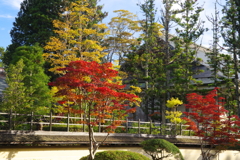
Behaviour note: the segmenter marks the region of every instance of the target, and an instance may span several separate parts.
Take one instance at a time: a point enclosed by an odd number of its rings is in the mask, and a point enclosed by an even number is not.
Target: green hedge
[[[149,158],[141,154],[135,152],[125,151],[104,151],[102,152],[97,152],[95,156],[94,160],[150,160]],[[84,156],[86,157],[83,157],[79,160],[87,160],[88,158],[88,156]]]
[[[64,125],[58,124],[59,125],[54,124],[56,125],[52,125],[52,131],[67,131],[67,125],[63,124]],[[69,131],[74,132],[83,132],[83,126],[79,125],[70,125],[69,127]],[[49,125],[44,125],[43,128],[44,131],[49,131],[50,129]],[[85,131],[87,128],[87,126],[85,126]]]

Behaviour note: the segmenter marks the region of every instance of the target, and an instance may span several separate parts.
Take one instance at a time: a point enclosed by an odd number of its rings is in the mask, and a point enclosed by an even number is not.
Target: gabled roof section
[[[194,70],[201,70],[201,72],[200,73],[193,76],[193,78],[197,78],[195,79],[200,78],[209,78],[213,77],[213,73],[210,68],[206,65],[202,64],[199,64],[201,65],[195,67]],[[218,77],[223,77],[222,74],[218,73],[217,74]]]

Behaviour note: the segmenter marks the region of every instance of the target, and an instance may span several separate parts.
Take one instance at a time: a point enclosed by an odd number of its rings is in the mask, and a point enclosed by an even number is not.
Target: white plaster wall
[[[0,148],[0,160],[78,160],[83,156],[89,155],[88,154],[88,149],[87,147],[77,148],[78,147],[70,148],[38,148],[32,148],[28,147],[30,148]],[[180,148],[181,151],[185,159],[186,160],[201,160],[200,151],[198,148]],[[219,157],[216,157],[215,160],[240,160],[240,152],[228,150],[220,154]],[[99,152],[107,150],[114,150],[131,151],[146,155],[147,156],[144,152],[140,147],[100,147],[98,151]],[[174,158],[168,158],[165,160],[174,160]]]
[[[8,148],[4,149],[0,148],[0,160],[79,160],[81,157],[86,156],[89,154],[88,148],[87,147],[79,148],[73,147],[75,148]],[[139,147],[100,147],[98,151],[99,152],[107,150],[114,150],[131,151],[141,153],[141,154],[145,154],[143,150]]]

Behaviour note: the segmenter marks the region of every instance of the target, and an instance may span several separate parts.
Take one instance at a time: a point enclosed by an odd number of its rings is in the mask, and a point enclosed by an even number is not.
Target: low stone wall
[[[83,156],[88,155],[88,133],[84,132],[60,132],[36,131],[32,132],[20,131],[0,131],[0,160],[67,160],[79,160]],[[116,133],[114,134],[110,134],[104,144],[100,147],[98,151],[111,150],[120,150],[137,152],[146,155],[139,145],[143,140],[154,138],[158,138],[165,139],[173,143],[179,147],[185,159],[186,160],[201,160],[200,152],[199,139],[198,137],[190,136],[174,136],[176,137],[168,136],[155,135],[141,134],[130,134],[122,133],[120,134]],[[220,154],[220,156],[215,158],[215,160],[240,160],[240,153],[237,151],[228,150]],[[95,137],[97,141],[103,140],[108,133],[95,133]]]
[[[79,147],[18,147],[14,146],[16,147],[0,147],[0,160],[78,160],[82,157],[88,155],[88,148],[87,146]],[[195,147],[180,147],[180,149],[182,153],[185,160],[200,160],[202,159],[200,155],[200,149]],[[109,150],[113,150],[130,151],[135,152],[146,155],[147,156],[141,148],[142,147],[127,147],[129,146],[121,147],[117,147],[111,146],[107,147],[105,146],[101,146],[98,151],[99,152]],[[217,157],[213,160],[239,160],[240,158],[240,152],[236,151],[229,150],[222,153]],[[173,157],[172,160],[174,160]],[[169,160],[171,159],[170,157]]]
[[[35,144],[33,145],[42,144],[88,144],[88,133],[86,132],[59,132],[51,131],[53,132],[45,131],[36,131],[32,132],[20,131],[0,131],[0,144]],[[175,144],[188,145],[199,145],[199,141],[198,137],[190,136],[163,136],[159,135],[139,134],[116,133],[112,133],[111,135],[110,133],[105,143],[106,144],[139,144],[143,141],[147,139],[154,138],[158,138],[165,139]],[[101,141],[104,140],[107,135],[107,133],[94,133],[95,137],[97,141]]]

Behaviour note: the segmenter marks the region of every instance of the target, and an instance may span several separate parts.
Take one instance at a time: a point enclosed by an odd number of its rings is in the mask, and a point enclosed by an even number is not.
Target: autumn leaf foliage
[[[125,93],[123,90],[125,86],[121,85],[119,81],[115,81],[115,79],[118,75],[118,71],[112,69],[112,64],[110,63],[98,64],[96,61],[88,62],[80,60],[71,62],[67,67],[60,69],[66,72],[64,76],[57,78],[56,81],[49,83],[50,86],[58,86],[58,91],[55,96],[63,97],[59,103],[74,102],[70,107],[69,105],[71,111],[75,113],[84,114],[87,120],[82,123],[88,124],[90,128],[97,125],[100,123],[104,124],[106,119],[113,119],[107,128],[110,129],[107,131],[113,131],[117,126],[121,124],[123,119],[127,114],[135,111],[135,108],[127,107],[128,106],[138,105],[139,97],[134,94]]]
[[[99,11],[99,7],[93,5],[96,1],[95,2],[87,0],[75,0],[73,1],[66,1],[66,3],[69,3],[67,7],[64,8],[64,14],[61,14],[62,20],[53,20],[53,25],[56,29],[54,31],[55,35],[51,37],[49,41],[44,48],[47,52],[43,54],[44,59],[52,65],[49,71],[59,75],[66,74],[61,70],[57,69],[65,67],[72,61],[82,60],[89,61],[96,61],[100,63],[102,58],[107,54],[102,51],[105,49],[100,43],[104,37],[108,33],[103,31],[108,28],[105,24],[99,23],[95,23],[102,20]]]
[[[188,103],[184,105],[191,110],[183,113],[188,117],[183,118],[189,126],[188,130],[189,129],[193,130],[196,136],[200,137],[201,143],[201,148],[208,146],[208,150],[205,150],[202,154],[204,159],[207,154],[209,158],[211,148],[212,149],[219,151],[227,149],[228,147],[236,145],[237,139],[239,138],[240,124],[239,118],[235,115],[231,115],[224,107],[224,98],[218,97],[217,92],[217,88],[208,93],[206,96],[200,95],[196,93],[192,93],[187,95],[187,99]]]

